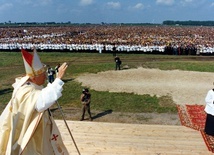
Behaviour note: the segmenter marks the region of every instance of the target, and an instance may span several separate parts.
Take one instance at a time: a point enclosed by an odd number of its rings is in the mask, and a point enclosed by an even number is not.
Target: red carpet
[[[210,136],[204,133],[204,129],[206,118],[206,113],[204,111],[204,105],[189,105],[181,106],[183,105],[178,105],[177,108],[178,108],[178,112],[180,119],[182,125],[185,126],[189,127],[196,130],[200,131],[205,142],[210,152],[211,150],[214,154],[214,137],[212,136]]]

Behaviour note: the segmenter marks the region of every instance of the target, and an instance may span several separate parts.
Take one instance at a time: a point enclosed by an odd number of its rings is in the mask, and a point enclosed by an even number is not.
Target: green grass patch
[[[115,65],[114,62],[114,57],[110,54],[86,53],[75,53],[53,52],[40,52],[39,54],[42,61],[43,62],[54,67],[59,63],[66,62],[70,63],[64,79],[65,83],[64,87],[63,96],[58,100],[61,106],[79,108],[81,107],[80,96],[82,89],[82,84],[74,81],[75,77],[81,74],[92,73],[97,73],[103,71],[114,70]],[[177,111],[176,106],[170,96],[162,96],[160,97],[148,95],[138,95],[131,93],[112,93],[106,91],[102,92],[91,90],[92,100],[91,108],[95,110],[111,110],[119,112],[131,112],[135,113],[144,112],[171,113],[176,113]],[[212,72],[214,71],[213,62],[214,57],[194,56],[179,56],[157,55],[133,54],[119,54],[120,57],[123,63],[122,65],[127,65],[131,68],[143,67],[148,68],[158,68],[162,70],[172,70],[176,69],[189,71]],[[11,98],[13,88],[11,86],[14,82],[16,77],[23,75],[25,72],[22,58],[20,52],[0,52],[0,99],[0,113]]]

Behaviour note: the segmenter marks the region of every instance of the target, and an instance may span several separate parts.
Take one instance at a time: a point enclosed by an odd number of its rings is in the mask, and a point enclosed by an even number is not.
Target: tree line
[[[161,25],[178,26],[214,26],[214,21],[191,21],[193,20],[185,21],[181,21],[165,20],[167,21],[163,21],[161,24],[153,23],[107,23],[103,22],[99,23],[73,23],[69,21],[70,22],[11,22],[11,21],[0,23],[0,27],[11,27],[16,26],[14,27],[21,26],[41,26],[64,26],[79,25],[83,26],[84,24],[85,26],[92,25],[113,25],[130,26],[142,26],[149,25],[147,26],[157,25]]]
[[[186,21],[180,21],[166,20],[167,21],[163,21],[163,25],[179,25],[183,26],[181,25],[186,26],[214,26],[214,21],[190,21],[192,20]]]

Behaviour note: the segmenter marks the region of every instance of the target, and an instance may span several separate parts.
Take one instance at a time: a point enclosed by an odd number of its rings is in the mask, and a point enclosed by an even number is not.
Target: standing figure
[[[39,155],[68,155],[68,151],[63,143],[61,135],[57,126],[50,112],[49,107],[53,105],[62,95],[63,86],[64,82],[61,80],[64,75],[67,68],[67,64],[65,62],[59,69],[59,73],[57,77],[53,83],[49,83],[46,87],[41,86],[46,82],[46,71],[37,54],[36,49],[32,54],[23,49],[21,50],[26,72],[26,75],[23,77],[18,77],[13,85],[14,88],[11,100],[10,100],[0,117],[0,154],[5,155]]]
[[[55,72],[48,64],[48,68],[46,72],[47,72],[48,78],[48,82],[51,83],[54,81],[54,76]]]
[[[82,105],[82,112],[81,121],[85,120],[84,119],[85,113],[86,110],[88,112],[91,122],[93,120],[91,116],[90,107],[91,98],[91,94],[90,94],[88,89],[86,88],[82,90],[82,93],[80,98]]]
[[[206,134],[214,136],[214,89],[210,89],[212,90],[209,90],[206,96],[205,101],[206,102],[205,111],[207,114],[205,126],[205,130],[204,130]]]
[[[119,57],[117,55],[114,60],[115,60],[115,66],[116,64],[115,69],[116,70],[120,70],[120,66],[122,62],[121,61]]]

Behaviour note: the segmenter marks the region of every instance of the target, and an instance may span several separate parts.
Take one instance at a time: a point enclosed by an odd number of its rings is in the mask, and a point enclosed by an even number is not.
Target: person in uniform
[[[209,90],[205,98],[206,105],[205,107],[205,111],[207,115],[206,119],[204,132],[209,135],[210,135],[214,136],[214,89],[210,89],[212,90]]]
[[[18,77],[13,85],[14,88],[11,99],[2,113],[0,117],[0,154],[5,155],[39,155],[68,155],[68,152],[62,140],[61,135],[51,114],[49,107],[53,105],[62,94],[63,86],[64,82],[62,80],[68,66],[64,62],[59,69],[59,72],[57,77],[53,83],[48,83],[47,87],[42,86],[46,80],[46,70],[41,62],[35,48],[33,54],[23,49],[21,51],[24,63],[26,74],[24,77]]]
[[[91,98],[91,94],[90,94],[88,89],[86,88],[85,87],[82,91],[82,93],[80,98],[82,105],[82,115],[80,120],[83,121],[84,120],[85,112],[87,111],[89,115],[90,120],[92,121],[93,120],[91,115],[90,106]]]

